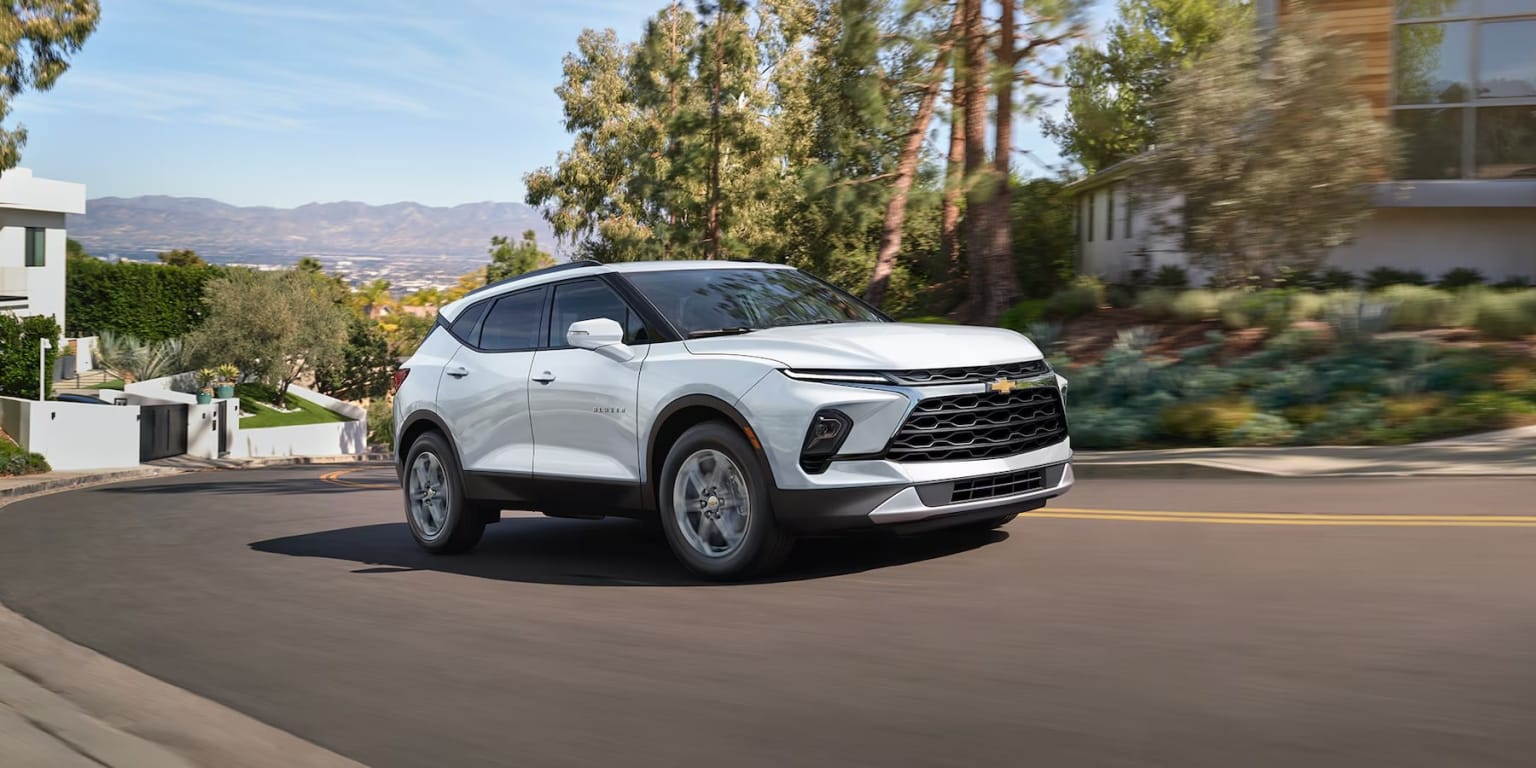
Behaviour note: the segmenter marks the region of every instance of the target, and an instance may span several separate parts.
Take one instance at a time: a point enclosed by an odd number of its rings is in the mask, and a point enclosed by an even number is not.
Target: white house
[[[84,214],[86,197],[85,185],[34,177],[29,169],[15,168],[0,174],[0,311],[9,311],[19,315],[52,315],[62,329],[65,325],[66,214]]]
[[[1380,118],[1404,135],[1404,162],[1396,178],[1376,184],[1373,214],[1357,231],[1354,241],[1329,253],[1328,265],[1361,274],[1380,266],[1420,271],[1433,279],[1458,266],[1477,269],[1492,282],[1517,277],[1536,282],[1536,57],[1531,54],[1536,36],[1536,3],[1484,0],[1450,3],[1417,3],[1388,0],[1312,0],[1308,5],[1356,48],[1364,66],[1355,86]],[[1130,195],[1129,164],[1109,167],[1068,187],[1077,204],[1080,268],[1116,281],[1143,265],[1184,264],[1178,240],[1162,234],[1154,204],[1173,210],[1179,202],[1173,197],[1152,201]],[[1255,0],[1257,22],[1262,26],[1285,24],[1294,0]]]

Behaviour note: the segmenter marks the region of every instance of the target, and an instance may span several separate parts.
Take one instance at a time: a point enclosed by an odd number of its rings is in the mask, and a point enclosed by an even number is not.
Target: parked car
[[[56,401],[101,405],[111,405],[97,397],[72,393],[62,393],[55,396]]]
[[[1066,492],[1073,483],[1065,407],[1066,381],[1054,373],[1035,344],[1016,332],[995,328],[897,323],[845,292],[801,271],[778,265],[719,262],[575,263],[544,269],[481,289],[441,309],[435,328],[395,375],[395,447],[410,530],[421,547],[438,554],[470,550],[503,509],[535,510],[556,517],[596,518],[613,515],[658,519],[678,559],[705,577],[738,578],[764,573],[780,564],[797,536],[880,528],[917,531],[955,526],[996,527]]]

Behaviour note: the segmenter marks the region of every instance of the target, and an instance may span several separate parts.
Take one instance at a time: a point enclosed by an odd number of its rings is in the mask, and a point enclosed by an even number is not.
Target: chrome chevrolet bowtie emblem
[[[1006,379],[999,379],[993,381],[988,384],[988,390],[993,393],[1008,394],[1019,388],[1018,383],[1012,380]]]

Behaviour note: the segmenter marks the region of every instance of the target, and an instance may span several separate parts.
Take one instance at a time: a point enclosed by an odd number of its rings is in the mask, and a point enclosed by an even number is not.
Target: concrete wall
[[[330,456],[348,454],[360,454],[366,451],[366,424],[362,420],[321,424],[239,430],[234,436],[239,449],[231,455],[255,457],[284,456]]]
[[[1358,231],[1355,242],[1335,250],[1328,264],[1360,274],[1381,266],[1422,271],[1432,279],[1455,267],[1477,268],[1493,283],[1516,275],[1536,281],[1536,208],[1379,208]]]
[[[54,470],[68,471],[138,466],[139,460],[139,408],[131,406],[113,406],[51,401],[43,403],[0,396],[0,425],[26,450],[42,454]]]
[[[96,351],[99,341],[98,337],[94,336],[65,339],[66,344],[70,341],[76,342],[76,371],[80,373],[95,370]]]
[[[1325,264],[1361,275],[1377,267],[1418,270],[1433,279],[1458,266],[1478,269],[1491,283],[1519,275],[1536,282],[1536,209],[1515,207],[1381,207],[1357,230],[1354,242],[1333,250]],[[1133,204],[1132,238],[1123,237],[1124,228],[1117,228],[1113,239],[1105,239],[1104,219],[1108,194],[1116,194],[1116,224],[1124,225],[1122,193],[1105,186],[1091,190],[1095,206],[1093,242],[1087,241],[1084,232],[1088,190],[1078,195],[1080,271],[1113,282],[1127,280],[1130,271],[1144,267],[1153,272],[1165,263],[1188,267],[1176,236],[1167,234],[1168,225],[1176,221],[1177,198]],[[1190,268],[1191,285],[1203,285],[1207,275]]]

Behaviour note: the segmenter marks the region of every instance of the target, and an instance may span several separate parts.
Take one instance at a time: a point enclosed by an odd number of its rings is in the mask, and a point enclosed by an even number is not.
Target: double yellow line
[[[1502,528],[1536,528],[1536,516],[1508,515],[1428,515],[1263,513],[1091,509],[1083,508],[1047,507],[1021,516],[1032,518],[1221,524],[1238,525],[1344,526],[1363,527],[1448,527]]]
[[[323,482],[347,488],[360,489],[392,490],[400,487],[395,483],[371,483],[348,479],[344,476],[358,471],[362,468],[348,468],[350,469],[335,470],[324,474],[319,478]]]

